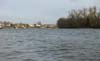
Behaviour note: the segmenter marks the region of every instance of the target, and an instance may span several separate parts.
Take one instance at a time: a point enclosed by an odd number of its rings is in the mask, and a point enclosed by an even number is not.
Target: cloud
[[[96,5],[98,8],[100,4],[100,1],[99,3],[100,0],[4,0],[0,0],[0,7],[1,5],[0,10],[0,16],[6,16],[4,17],[8,16],[12,18],[12,17],[16,19],[16,18],[21,19],[27,19],[28,21],[25,20],[24,23],[25,21],[27,22],[31,22],[31,19],[30,19],[31,17],[34,22],[37,21],[41,20],[45,22],[50,22],[48,23],[53,22],[57,21],[55,20],[61,17],[66,16],[69,10],[74,9],[78,9],[82,8]],[[23,18],[18,18],[20,17],[25,17]],[[20,20],[15,20],[18,21]],[[29,18],[30,20],[28,20]],[[39,19],[36,19],[37,18]]]
[[[6,0],[0,0],[0,8],[3,7],[7,6],[6,5]]]

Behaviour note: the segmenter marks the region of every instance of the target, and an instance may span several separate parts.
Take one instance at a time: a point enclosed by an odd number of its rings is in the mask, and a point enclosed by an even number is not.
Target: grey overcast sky
[[[31,23],[35,23],[39,21],[41,21],[43,23],[56,23],[57,19],[61,17],[65,17],[66,16],[68,11],[72,9],[78,9],[86,7],[95,6],[97,6],[98,9],[100,6],[100,1],[98,0],[0,0],[0,20],[4,20],[9,21],[18,22]]]

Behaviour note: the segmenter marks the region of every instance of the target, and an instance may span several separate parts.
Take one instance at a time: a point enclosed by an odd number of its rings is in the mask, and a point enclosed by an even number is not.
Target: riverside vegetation
[[[84,8],[80,10],[72,10],[66,18],[60,18],[57,22],[57,26],[60,28],[100,28],[100,10],[99,10],[94,6],[95,7],[85,8]]]

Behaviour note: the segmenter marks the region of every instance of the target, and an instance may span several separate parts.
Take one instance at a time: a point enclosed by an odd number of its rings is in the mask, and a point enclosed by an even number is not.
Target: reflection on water
[[[98,29],[16,29],[18,30],[12,29],[1,29],[0,32],[0,61],[100,61],[100,30]]]

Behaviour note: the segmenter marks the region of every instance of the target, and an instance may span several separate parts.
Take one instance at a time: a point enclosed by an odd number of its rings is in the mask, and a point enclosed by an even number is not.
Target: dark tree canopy
[[[100,28],[100,11],[96,9],[98,8],[94,7],[91,7],[89,8],[85,8],[81,10],[72,10],[69,14],[67,18],[60,18],[57,22],[58,27],[61,28]]]

